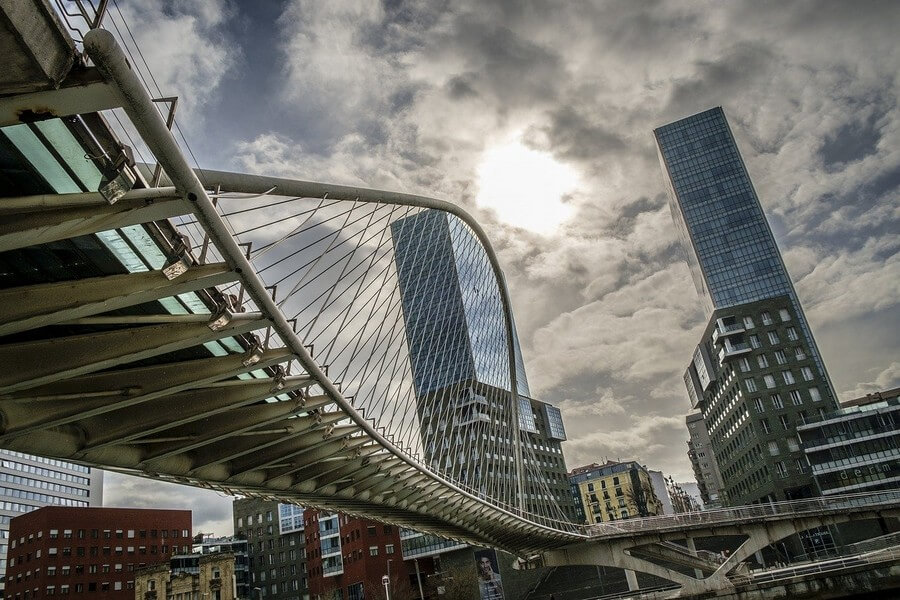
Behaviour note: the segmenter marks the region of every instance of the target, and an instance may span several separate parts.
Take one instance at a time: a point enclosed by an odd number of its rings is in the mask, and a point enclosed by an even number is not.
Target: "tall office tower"
[[[10,520],[18,515],[30,512],[44,506],[97,507],[102,505],[103,471],[55,459],[49,459],[7,450],[0,450],[0,598],[4,597],[8,546]]]
[[[233,501],[233,519],[235,536],[246,538],[249,558],[249,578],[248,587],[252,600],[308,600],[310,596],[304,530],[304,509],[294,505],[281,504],[276,501],[256,498],[240,498]]]
[[[673,218],[679,230],[694,282],[711,318],[684,376],[692,406],[701,410],[723,480],[723,501],[730,505],[804,497],[818,493],[797,441],[796,427],[811,416],[832,411],[837,405],[829,378],[793,286],[722,109],[715,108],[655,129],[658,151],[665,176]]]
[[[506,331],[501,298],[487,254],[463,221],[438,210],[427,210],[391,223],[395,257],[425,458],[432,467],[479,492],[502,498],[515,498],[515,435],[499,436],[492,424],[512,423],[511,380]],[[526,510],[546,515],[554,513],[553,503],[563,508],[564,516],[571,519],[574,515],[560,442],[566,439],[560,411],[552,405],[531,399],[517,336],[513,327],[518,420],[527,474],[524,484]]]

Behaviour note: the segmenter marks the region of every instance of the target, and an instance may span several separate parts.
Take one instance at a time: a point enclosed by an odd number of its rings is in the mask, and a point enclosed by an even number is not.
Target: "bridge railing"
[[[768,583],[792,579],[792,578],[816,574],[833,572],[848,568],[866,565],[874,565],[882,563],[896,562],[900,557],[900,547],[891,547],[880,551],[857,555],[843,556],[832,559],[752,573],[748,575],[737,575],[729,577],[732,583],[738,587],[751,584]]]
[[[726,508],[624,520],[585,526],[584,533],[591,537],[611,536],[625,533],[693,526],[777,517],[799,516],[804,514],[888,505],[900,505],[900,489],[838,496],[814,498]]]

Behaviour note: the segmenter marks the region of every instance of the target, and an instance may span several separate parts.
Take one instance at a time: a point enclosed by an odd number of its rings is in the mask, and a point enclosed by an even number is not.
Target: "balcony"
[[[751,346],[745,342],[733,342],[729,339],[726,338],[722,347],[719,352],[718,357],[720,365],[722,365],[728,360],[737,356],[749,353],[752,351]]]
[[[730,321],[734,319],[728,317],[717,319],[717,325],[713,332],[712,337],[713,344],[716,344],[728,337],[732,335],[746,332],[745,328],[741,322],[726,322],[726,320]]]

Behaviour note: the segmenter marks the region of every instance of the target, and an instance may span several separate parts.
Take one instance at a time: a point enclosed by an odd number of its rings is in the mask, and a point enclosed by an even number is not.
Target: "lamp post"
[[[384,585],[386,597],[386,600],[390,600],[390,594],[389,590],[390,578],[386,575],[385,574],[382,578],[382,584]]]

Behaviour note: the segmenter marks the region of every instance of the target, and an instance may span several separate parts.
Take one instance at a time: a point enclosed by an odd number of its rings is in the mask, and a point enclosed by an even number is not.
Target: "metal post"
[[[390,580],[387,574],[382,577],[382,584],[384,585],[386,597],[386,600],[390,600],[390,595],[389,588]]]
[[[417,581],[420,595],[420,600],[424,600],[424,594],[420,571],[417,558],[413,559],[416,572]]]

